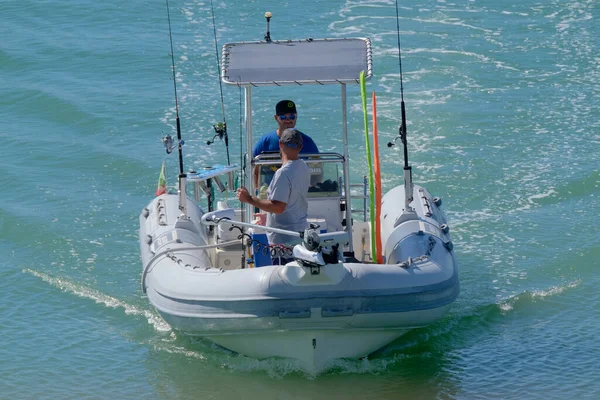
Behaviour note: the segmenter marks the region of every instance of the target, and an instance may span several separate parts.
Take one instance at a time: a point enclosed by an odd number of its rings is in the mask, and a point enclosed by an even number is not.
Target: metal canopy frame
[[[244,112],[246,136],[245,179],[254,191],[252,176],[251,159],[253,148],[252,111],[252,87],[269,86],[318,85],[337,84],[341,85],[341,101],[343,130],[344,156],[343,168],[346,205],[346,229],[349,235],[349,250],[353,252],[352,233],[351,197],[348,159],[347,111],[346,84],[359,84],[360,72],[365,71],[365,79],[372,78],[372,54],[371,43],[368,38],[334,38],[332,39],[314,39],[279,41],[242,42],[225,44],[222,49],[221,79],[226,84],[244,87],[245,98],[244,105]],[[252,207],[246,207],[246,222],[252,219]]]
[[[365,38],[336,38],[332,39],[315,39],[262,42],[245,42],[225,44],[222,51],[221,77],[224,83],[232,85],[245,86],[280,86],[289,85],[359,83],[359,75],[361,71],[365,71],[366,78],[370,78],[372,74],[372,53],[370,40]]]

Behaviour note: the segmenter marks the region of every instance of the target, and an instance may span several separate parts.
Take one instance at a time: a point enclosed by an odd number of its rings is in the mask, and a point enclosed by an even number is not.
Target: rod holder
[[[187,213],[187,206],[186,181],[187,175],[182,173],[178,177],[178,191],[179,209],[182,213],[180,218],[188,218]]]
[[[199,185],[202,189],[206,195],[210,197],[211,193],[210,189],[206,183],[205,181],[199,181]]]
[[[412,173],[412,169],[409,165],[408,167],[404,167],[404,178],[405,200],[405,210],[408,212],[414,210],[410,206],[413,200],[413,190]]]
[[[228,186],[230,189],[231,190],[235,190],[236,188],[234,187],[235,183],[234,174],[235,173],[231,172],[229,173],[228,174]]]
[[[228,188],[224,185],[219,176],[214,176],[216,177],[213,177],[214,182],[216,183],[218,187],[221,192],[225,192],[227,189]]]

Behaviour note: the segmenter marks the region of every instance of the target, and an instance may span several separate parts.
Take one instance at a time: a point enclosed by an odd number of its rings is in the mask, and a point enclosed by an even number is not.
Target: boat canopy
[[[359,83],[359,76],[361,71],[365,71],[365,78],[369,79],[372,75],[372,57],[370,40],[365,38],[310,39],[302,40],[246,42],[224,44],[222,52],[222,79],[225,84],[244,86],[273,86],[290,85]]]

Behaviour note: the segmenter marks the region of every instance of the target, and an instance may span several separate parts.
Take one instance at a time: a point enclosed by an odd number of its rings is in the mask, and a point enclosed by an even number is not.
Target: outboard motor
[[[317,268],[329,264],[336,264],[343,260],[341,252],[339,250],[340,245],[347,245],[349,241],[349,236],[347,232],[343,231],[319,234],[317,231],[318,226],[311,224],[311,227],[304,232],[302,243],[294,247],[293,252],[294,257],[302,266],[311,267],[311,274],[318,274],[318,272],[313,273],[313,268]]]

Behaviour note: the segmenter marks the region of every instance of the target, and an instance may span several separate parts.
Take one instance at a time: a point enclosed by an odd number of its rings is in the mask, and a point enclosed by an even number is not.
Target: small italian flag
[[[156,193],[155,191],[156,196],[159,196],[166,193],[166,164],[164,160],[163,160],[157,186]]]

